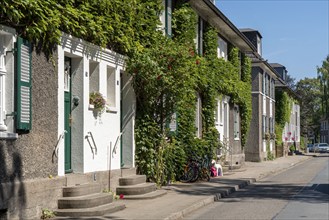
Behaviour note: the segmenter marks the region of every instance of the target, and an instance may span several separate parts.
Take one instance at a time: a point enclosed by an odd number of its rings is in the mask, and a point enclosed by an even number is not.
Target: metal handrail
[[[97,155],[97,147],[93,137],[92,132],[88,131],[90,132],[86,132],[88,133],[85,137],[87,140],[91,149],[93,155],[93,159],[94,159],[94,155]],[[89,137],[91,138],[93,145],[92,147],[92,144],[90,142]],[[95,148],[95,152],[94,150]]]
[[[117,147],[119,140],[124,132],[125,131],[122,132],[118,135],[115,143],[112,151],[112,157],[114,152],[115,155],[116,153]]]
[[[54,154],[56,157],[57,159],[58,157],[58,155],[59,145],[62,139],[63,140],[65,137],[65,133],[67,133],[67,132],[65,129],[60,135],[58,139],[54,150]]]

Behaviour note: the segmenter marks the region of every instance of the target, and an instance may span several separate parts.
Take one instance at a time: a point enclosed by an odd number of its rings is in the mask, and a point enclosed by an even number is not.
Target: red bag
[[[217,170],[213,165],[210,170],[211,172],[211,176],[213,177],[217,177],[218,175],[217,174]]]

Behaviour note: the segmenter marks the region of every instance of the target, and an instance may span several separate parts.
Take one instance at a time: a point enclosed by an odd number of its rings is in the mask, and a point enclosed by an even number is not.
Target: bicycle
[[[181,182],[194,182],[198,180],[198,179],[210,181],[210,162],[209,158],[205,156],[204,158],[196,157],[196,156],[193,158],[191,158],[184,168],[184,172],[180,179]]]

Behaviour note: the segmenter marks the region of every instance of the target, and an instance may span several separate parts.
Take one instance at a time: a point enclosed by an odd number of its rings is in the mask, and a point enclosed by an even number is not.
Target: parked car
[[[313,150],[313,151],[323,153],[329,153],[329,145],[326,143],[316,143],[315,145],[314,143]]]

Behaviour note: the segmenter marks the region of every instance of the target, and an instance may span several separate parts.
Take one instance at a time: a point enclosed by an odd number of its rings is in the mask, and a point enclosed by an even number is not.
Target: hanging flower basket
[[[274,139],[275,141],[276,135],[275,133],[271,133],[270,136],[270,137],[273,141]]]
[[[94,106],[94,110],[96,111],[103,112],[105,109],[106,101],[101,93],[97,92],[91,92],[89,98],[89,104]]]

